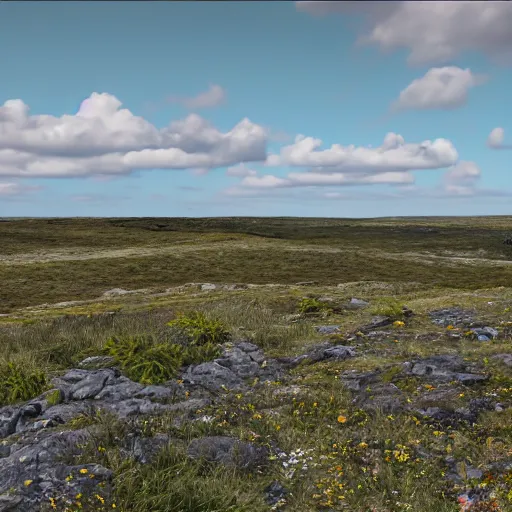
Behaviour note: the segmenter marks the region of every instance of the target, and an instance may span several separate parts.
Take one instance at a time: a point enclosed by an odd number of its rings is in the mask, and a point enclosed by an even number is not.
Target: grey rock
[[[252,359],[248,354],[237,347],[232,348],[224,351],[223,357],[216,359],[214,362],[229,369],[240,378],[243,379],[256,376],[259,372],[261,366]]]
[[[499,360],[507,366],[511,367],[512,365],[512,354],[509,354],[505,353],[503,354],[498,354],[493,356],[493,359],[498,360]]]
[[[203,409],[211,404],[211,400],[207,399],[195,398],[190,399],[173,404],[168,407],[168,412],[175,412],[184,413],[190,415],[194,413],[199,410]]]
[[[204,291],[212,291],[216,289],[217,288],[215,284],[209,283],[203,283],[205,284],[201,284],[201,290]]]
[[[354,347],[339,345],[324,350],[323,354],[326,360],[327,359],[344,360],[356,356],[356,353]]]
[[[264,489],[265,495],[265,500],[267,504],[272,506],[276,504],[283,499],[289,494],[289,491],[278,482],[275,481],[270,484]]]
[[[234,372],[214,361],[215,362],[208,362],[189,367],[189,368],[185,374],[183,380],[191,384],[198,384],[211,391],[219,391],[224,385],[228,388],[236,388],[241,386],[242,381]]]
[[[479,341],[490,341],[490,339],[494,339],[498,337],[499,333],[497,330],[491,327],[485,326],[487,327],[475,328],[470,329],[471,332],[475,334],[478,338]]]
[[[115,359],[110,356],[91,356],[83,360],[78,364],[81,368],[88,369],[105,368],[103,367],[115,366]]]
[[[461,383],[465,385],[472,385],[480,382],[484,382],[488,380],[489,376],[485,375],[481,375],[468,373],[457,373],[456,376],[456,380]]]
[[[76,401],[76,402],[58,404],[47,409],[41,416],[41,420],[52,420],[58,423],[65,423],[81,415],[94,414],[94,408],[91,403],[87,402]]]
[[[146,464],[152,462],[165,447],[169,445],[170,437],[165,434],[157,434],[157,435],[147,438],[136,437],[129,440],[129,446],[128,450],[131,457],[141,464]]]
[[[268,448],[251,443],[243,442],[234,438],[223,436],[212,436],[192,440],[189,446],[188,451],[189,456],[194,459],[203,459],[209,462],[217,463],[228,466],[234,466],[240,469],[251,470],[267,465],[269,453]]]
[[[133,398],[115,402],[104,402],[101,407],[117,414],[121,418],[125,418],[142,414],[153,415],[161,414],[168,410],[168,406],[152,402],[147,399],[141,399]]]
[[[11,451],[10,446],[2,443],[1,445],[0,443],[0,458],[4,458],[9,456]]]
[[[320,333],[321,334],[333,334],[341,332],[340,330],[340,326],[338,325],[334,326],[336,325],[327,326],[323,325],[325,326],[315,326],[316,331]]]
[[[474,321],[474,313],[470,311],[465,311],[458,307],[451,308],[446,308],[429,312],[429,315],[433,323],[446,327],[450,325],[456,326],[469,325]]]
[[[144,389],[144,385],[132,381],[126,377],[122,376],[118,378],[111,384],[104,387],[94,396],[98,400],[119,401],[127,399],[139,393]]]
[[[73,384],[70,390],[70,398],[74,400],[83,400],[88,398],[92,398],[99,394],[106,384],[110,384],[115,382],[115,378],[116,376],[113,370],[109,369],[105,369],[89,372],[84,378]]]
[[[103,295],[105,297],[115,297],[125,295],[133,292],[119,288],[114,288],[104,292]]]
[[[15,511],[22,502],[23,501],[22,497],[16,494],[2,494],[0,497],[0,512],[10,512]]]
[[[20,409],[12,406],[8,406],[0,409],[0,440],[12,434],[16,431],[16,426],[21,415]]]
[[[356,309],[359,308],[364,308],[368,306],[369,306],[369,302],[356,298],[351,298],[350,302],[349,303],[349,307]]]

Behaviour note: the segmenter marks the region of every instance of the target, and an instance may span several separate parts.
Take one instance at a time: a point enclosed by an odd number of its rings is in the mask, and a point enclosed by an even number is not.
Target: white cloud
[[[466,161],[460,161],[455,165],[449,168],[446,172],[444,177],[446,182],[450,184],[472,183],[480,178],[481,172],[478,166],[474,162]]]
[[[0,183],[0,198],[12,197],[17,196],[23,195],[30,192],[40,190],[44,187],[40,186],[30,186],[22,185],[18,183],[10,182]]]
[[[347,14],[365,14],[371,27],[358,41],[362,44],[375,44],[384,50],[390,51],[403,48],[409,51],[408,61],[412,64],[445,63],[469,50],[479,51],[492,58],[503,63],[510,63],[512,55],[512,2],[488,1],[422,1],[340,2],[309,1],[296,3],[299,10],[320,15],[335,12]]]
[[[466,161],[459,161],[459,162],[447,170],[443,177],[443,182],[441,186],[441,190],[442,194],[450,196],[472,196],[477,194],[476,183],[480,179],[481,172],[479,168],[474,162]]]
[[[249,168],[244,164],[237,164],[237,165],[229,167],[226,171],[226,175],[229,176],[233,177],[237,177],[256,176],[257,172],[254,170]]]
[[[475,86],[482,84],[487,79],[482,75],[476,75],[472,73],[470,69],[463,69],[453,66],[438,68],[432,68],[422,77],[411,82],[411,84],[401,91],[398,99],[393,105],[393,110],[420,109],[452,109],[460,107],[467,103],[468,93],[469,89]]]
[[[167,101],[174,103],[179,103],[192,110],[217,107],[226,101],[226,91],[219,85],[212,84],[207,91],[201,93],[193,97],[188,97],[170,96]]]
[[[447,167],[454,164],[458,158],[458,154],[452,143],[445,139],[428,140],[421,143],[406,143],[401,135],[388,132],[381,147],[375,148],[333,145],[329,149],[317,150],[322,144],[321,140],[301,135],[297,136],[294,144],[282,148],[279,155],[269,155],[266,162],[267,166],[285,165],[303,167],[312,167],[319,172],[335,171],[352,173],[359,172],[377,173],[382,172],[402,172],[418,169],[435,169]]]
[[[503,144],[504,138],[504,133],[505,135],[504,129],[500,127],[495,127],[490,133],[488,137],[487,142],[488,146],[494,149],[512,149],[512,144]]]
[[[315,186],[339,186],[354,185],[377,184],[395,184],[414,183],[414,178],[410,173],[402,172],[390,172],[386,173],[365,175],[334,173],[328,174],[310,173],[289,173],[286,178],[282,178],[272,175],[265,175],[260,177],[250,176],[243,179],[241,183],[241,187],[258,188],[302,187]]]
[[[0,107],[0,176],[27,177],[57,177],[128,174],[135,170],[152,169],[176,169],[199,168],[206,169],[228,166],[251,161],[264,161],[266,157],[267,130],[245,118],[224,134],[198,115],[192,114],[181,120],[173,122],[160,130],[143,118],[133,115],[129,110],[120,108],[122,103],[113,95],[93,93],[90,97],[83,101],[78,112],[74,115],[53,116],[49,115],[29,115],[29,107],[20,100],[9,100]]]

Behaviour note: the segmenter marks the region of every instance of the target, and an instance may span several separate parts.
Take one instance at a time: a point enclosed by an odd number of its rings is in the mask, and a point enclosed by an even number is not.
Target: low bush
[[[0,405],[11,404],[32,399],[40,394],[46,389],[47,383],[47,378],[44,372],[37,370],[28,370],[21,366],[12,362],[8,362],[0,366],[0,381],[2,384],[0,388]]]
[[[207,318],[203,313],[197,312],[193,312],[189,314],[179,314],[177,319],[170,321],[167,325],[180,331],[188,337],[191,345],[201,346],[209,343],[214,344],[221,344],[230,341],[230,333],[226,330],[224,326],[220,321]]]

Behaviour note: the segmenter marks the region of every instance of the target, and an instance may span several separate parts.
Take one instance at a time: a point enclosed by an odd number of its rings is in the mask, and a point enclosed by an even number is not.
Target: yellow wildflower
[[[24,485],[27,487],[31,485],[33,482],[34,481],[29,479],[24,481]]]
[[[80,473],[82,474],[86,474],[88,473],[88,469],[86,468],[82,468],[81,470],[80,468]]]
[[[347,419],[345,416],[341,415],[339,415],[337,419],[338,422],[340,423],[344,423],[348,420]]]

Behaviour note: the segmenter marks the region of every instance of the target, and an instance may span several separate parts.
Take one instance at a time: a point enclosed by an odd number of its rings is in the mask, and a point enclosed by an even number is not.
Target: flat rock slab
[[[251,443],[243,442],[237,439],[225,436],[211,436],[192,440],[188,449],[188,453],[191,458],[198,459],[203,459],[209,462],[222,464],[228,466],[234,466],[240,469],[252,470],[267,465],[269,453],[268,448]]]

